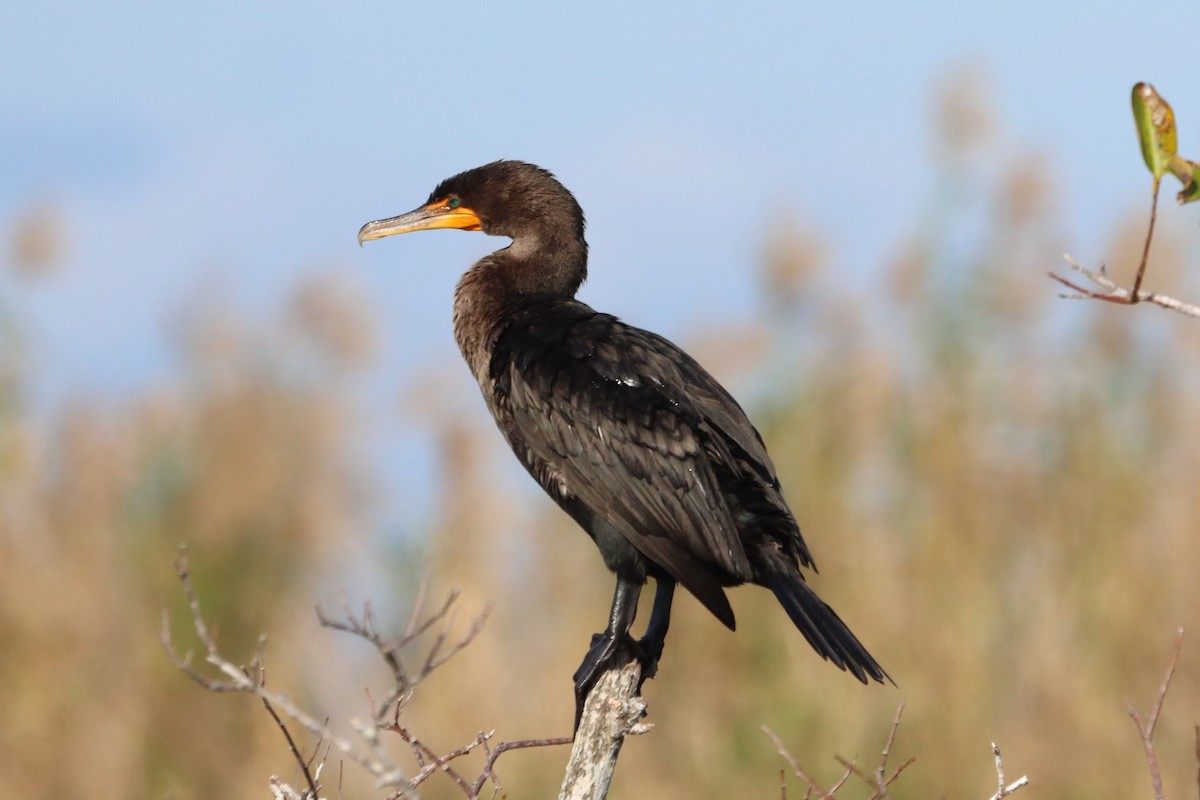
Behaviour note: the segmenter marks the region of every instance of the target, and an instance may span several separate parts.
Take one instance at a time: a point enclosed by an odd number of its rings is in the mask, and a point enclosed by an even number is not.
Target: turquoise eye
[[[457,197],[452,197],[446,201],[446,206],[451,209],[458,209],[461,205],[461,199]]]

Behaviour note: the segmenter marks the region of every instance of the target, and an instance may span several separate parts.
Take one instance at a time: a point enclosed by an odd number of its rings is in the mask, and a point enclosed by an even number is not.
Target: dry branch
[[[776,746],[778,752],[788,763],[796,777],[805,782],[809,788],[806,797],[812,797],[815,791],[816,800],[832,800],[837,790],[841,788],[852,774],[852,770],[848,769],[838,781],[828,790],[824,788],[802,769],[797,760],[786,747],[778,736],[769,726],[763,725],[762,730],[772,741]]]
[[[455,591],[450,592],[440,609],[427,616],[423,616],[426,586],[422,583],[403,636],[395,640],[388,639],[381,632],[369,603],[365,604],[361,616],[356,617],[344,603],[342,619],[329,618],[318,605],[316,611],[320,624],[324,627],[349,633],[363,639],[376,648],[391,671],[394,685],[386,698],[371,710],[377,728],[385,727],[389,721],[392,705],[402,706],[414,688],[438,667],[465,648],[480,632],[490,610],[486,609],[471,622],[466,633],[450,646],[449,650],[442,651],[454,621],[452,611],[459,594]],[[399,653],[436,624],[445,622],[430,648],[420,668],[414,673],[409,671]]]
[[[915,757],[911,757],[897,768],[890,777],[886,774],[888,758],[907,702],[903,701],[898,706],[897,711],[882,748],[880,761],[872,774],[868,774],[858,769],[856,765],[840,756],[834,757],[851,772],[861,778],[873,791],[870,800],[882,800],[889,797],[888,788],[899,776],[903,771],[915,761]]]
[[[378,737],[364,737],[366,748],[357,747],[348,739],[334,733],[327,725],[294,704],[285,695],[266,689],[262,649],[265,643],[261,638],[259,650],[248,667],[239,667],[220,655],[216,641],[204,619],[191,583],[187,557],[185,551],[175,562],[175,567],[187,599],[195,632],[207,652],[205,660],[230,680],[226,682],[218,682],[198,672],[192,665],[192,652],[188,651],[181,657],[176,652],[170,631],[168,613],[164,608],[160,638],[166,651],[178,669],[202,687],[215,692],[242,692],[255,695],[267,703],[273,717],[276,709],[299,724],[320,740],[327,742],[344,757],[360,765],[376,778],[379,786],[404,790],[410,781],[378,741]],[[307,772],[307,764],[292,744],[292,750],[300,766]],[[273,789],[278,784],[279,791],[296,791],[274,780]],[[403,792],[396,797],[411,797],[411,792]],[[300,796],[315,797],[307,791]]]
[[[1070,254],[1064,254],[1064,258],[1072,269],[1082,274],[1105,291],[1099,292],[1088,289],[1054,273],[1048,273],[1049,277],[1073,290],[1074,294],[1065,294],[1059,295],[1066,299],[1093,299],[1122,304],[1132,304],[1138,302],[1146,302],[1158,305],[1188,316],[1200,318],[1200,306],[1184,302],[1168,296],[1136,288],[1123,288],[1109,277],[1103,264],[1097,272],[1080,265]]]
[[[297,747],[293,738],[284,723],[266,698],[262,698],[262,703],[283,734],[288,744],[290,750],[295,760],[301,769],[308,788],[308,796],[315,799],[319,796],[316,780],[310,768],[311,763],[303,758]],[[320,765],[316,771],[319,778],[320,771]]]
[[[992,746],[992,750],[994,757],[998,783],[998,790],[989,800],[1000,800],[1011,795],[1021,788],[1029,783],[1028,776],[1023,776],[1010,784],[1006,783],[1001,753],[997,744],[993,741]]]
[[[1128,704],[1128,712],[1137,727],[1151,775],[1153,789],[1156,800],[1164,800],[1161,775],[1153,743],[1153,737],[1166,694],[1174,674],[1182,646],[1184,630],[1181,626],[1177,633],[1175,648],[1162,681],[1148,720],[1144,724],[1140,715],[1132,704]]]
[[[1197,762],[1197,776],[1196,774],[1198,792],[1198,796],[1200,796],[1200,724],[1194,725],[1195,739],[1195,754]]]
[[[464,649],[480,630],[485,614],[474,619],[463,636],[451,639],[452,608],[457,596],[452,592],[437,611],[424,616],[424,585],[402,638],[392,641],[383,636],[368,605],[359,618],[348,612],[343,619],[329,619],[318,608],[318,616],[323,626],[352,633],[374,645],[391,671],[393,684],[383,704],[372,704],[370,721],[350,720],[360,740],[360,745],[333,732],[328,725],[289,701],[285,695],[266,688],[262,638],[255,656],[247,667],[235,665],[220,654],[212,628],[205,622],[191,582],[185,551],[174,564],[190,609],[192,627],[205,649],[205,660],[228,680],[216,680],[194,669],[190,650],[180,657],[173,644],[167,612],[164,608],[161,642],[177,668],[205,689],[217,692],[243,692],[259,697],[284,736],[307,785],[300,791],[272,775],[268,783],[272,796],[284,800],[317,800],[320,790],[320,775],[332,750],[368,771],[381,789],[390,789],[389,800],[416,798],[416,788],[438,771],[447,774],[469,800],[478,798],[489,781],[498,790],[502,788],[494,767],[499,756],[511,750],[570,743],[570,737],[502,742],[491,748],[488,744],[495,732],[479,732],[471,742],[440,755],[400,724],[400,712],[416,686],[445,661]],[[411,777],[395,763],[378,732],[394,732],[413,752],[419,769]],[[416,670],[407,668],[400,651],[438,624],[442,626]],[[305,759],[280,715],[298,723],[319,741],[312,759]],[[480,748],[488,755],[477,777],[467,779],[452,762]],[[325,752],[314,770],[313,763],[323,743]]]
[[[640,664],[635,659],[620,670],[610,670],[602,674],[586,700],[559,796],[560,800],[601,800],[606,797],[621,746],[626,735],[637,735],[647,731],[653,726],[641,722],[647,704],[637,694],[641,672]]]
[[[868,773],[859,768],[855,763],[839,755],[833,756],[846,770],[840,779],[828,789],[824,788],[802,769],[793,755],[789,752],[780,739],[769,727],[763,726],[762,730],[771,738],[780,754],[791,766],[795,775],[809,787],[806,797],[815,797],[819,800],[830,800],[835,797],[836,792],[843,787],[851,775],[856,775],[873,790],[869,800],[883,800],[889,797],[888,789],[904,770],[914,762],[916,758],[910,758],[893,771],[890,777],[887,773],[887,763],[906,704],[903,700],[898,707],[882,748],[879,762],[873,772]]]
[[[845,784],[851,775],[857,775],[872,791],[869,800],[885,800],[890,797],[889,788],[906,768],[916,761],[914,757],[908,759],[888,775],[887,765],[906,703],[901,701],[884,743],[878,764],[870,773],[858,767],[855,763],[840,756],[834,757],[846,770],[838,782],[828,789],[824,788],[800,767],[795,757],[789,752],[780,739],[769,727],[763,726],[762,730],[771,738],[780,754],[790,765],[795,775],[807,785],[806,800],[811,797],[817,800],[835,800],[835,795]],[[996,744],[992,742],[992,747],[998,779],[998,790],[989,800],[1002,800],[1030,782],[1025,775],[1010,784],[1006,782],[1000,751]]]

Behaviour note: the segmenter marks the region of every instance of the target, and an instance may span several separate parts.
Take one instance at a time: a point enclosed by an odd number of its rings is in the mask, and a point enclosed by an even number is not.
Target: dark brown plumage
[[[772,590],[798,629],[818,653],[865,683],[887,675],[835,613],[805,582],[800,568],[815,565],[786,502],[764,443],[736,401],[694,360],[668,340],[593,310],[573,297],[587,274],[583,213],[575,199],[549,172],[523,162],[499,161],[443,180],[422,207],[400,217],[369,223],[360,230],[359,241],[431,228],[458,228],[511,237],[512,244],[478,261],[460,280],[454,297],[455,336],[498,426],[519,460],[549,495],[591,535],[617,581],[609,629],[597,636],[575,679],[580,703],[602,670],[635,654],[653,675],[665,640],[675,582],[681,584],[731,630],[735,620],[723,588],[751,582]],[[636,644],[629,636],[640,590],[649,577],[656,580],[656,596],[646,636]]]

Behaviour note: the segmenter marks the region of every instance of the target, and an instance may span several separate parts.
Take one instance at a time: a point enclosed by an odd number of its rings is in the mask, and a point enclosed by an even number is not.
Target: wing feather
[[[491,371],[494,388],[493,409],[517,455],[557,501],[577,499],[611,524],[628,542],[699,596],[697,567],[722,574],[726,585],[751,579],[753,573],[738,531],[738,521],[721,484],[722,475],[739,467],[719,462],[733,459],[727,438],[714,427],[723,417],[742,412],[707,373],[669,341],[572,302],[549,314],[545,308],[514,315],[495,341]],[[766,459],[765,451],[746,421],[751,441],[730,440],[750,461]]]

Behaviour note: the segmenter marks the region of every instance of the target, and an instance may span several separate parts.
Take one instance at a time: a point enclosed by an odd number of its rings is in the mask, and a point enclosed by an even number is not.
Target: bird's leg
[[[640,584],[618,576],[610,616],[608,628],[603,633],[594,635],[589,650],[573,677],[575,683],[576,703],[575,727],[577,728],[587,696],[601,675],[609,669],[622,667],[635,657],[641,660],[640,649],[628,633],[635,619],[641,588]],[[656,598],[655,609],[659,604]]]
[[[650,619],[645,634],[638,644],[642,656],[643,670],[641,678],[642,682],[656,674],[658,662],[662,654],[669,625],[674,590],[676,585],[674,580],[669,578],[656,578],[656,591]]]

